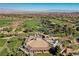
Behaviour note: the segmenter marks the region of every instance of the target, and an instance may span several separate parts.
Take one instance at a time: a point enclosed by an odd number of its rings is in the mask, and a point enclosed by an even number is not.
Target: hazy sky
[[[20,10],[31,11],[44,11],[45,10],[46,11],[53,10],[51,11],[56,10],[68,10],[79,11],[79,3],[0,3],[0,8],[4,8],[7,9],[5,8],[10,9],[15,9],[16,11],[16,9]]]

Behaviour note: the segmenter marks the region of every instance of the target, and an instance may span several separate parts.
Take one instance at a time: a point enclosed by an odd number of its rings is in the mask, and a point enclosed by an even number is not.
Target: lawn
[[[79,33],[77,31],[73,37],[76,37],[74,38],[79,37]]]
[[[38,53],[34,54],[34,56],[51,56],[51,54],[49,53]]]
[[[67,35],[64,33],[60,33],[58,32],[54,35],[60,37]]]
[[[5,44],[6,40],[7,39],[4,39],[0,38],[0,47],[1,47]]]
[[[57,19],[53,19],[51,20],[52,22],[53,23],[61,25],[67,24],[67,22]]]
[[[10,24],[11,20],[1,19],[0,20],[0,27],[5,26]]]
[[[40,26],[40,22],[37,20],[26,20],[23,25],[23,27],[24,27],[35,30],[36,28],[37,30]]]
[[[9,25],[12,21],[13,20],[4,19],[0,19],[0,27]]]
[[[7,56],[8,54],[7,48],[5,48],[0,52],[0,56]]]
[[[19,40],[18,37],[13,37],[7,42],[7,46],[10,51],[6,50],[8,49],[4,47],[2,51],[0,52],[0,56],[12,55],[16,55],[17,52],[17,55],[25,55],[24,53],[16,49],[21,46],[22,42],[22,40]],[[7,39],[0,39],[0,47],[1,47],[5,44],[6,40]],[[20,53],[21,54],[19,54],[19,53]]]
[[[17,38],[18,37],[14,37],[12,38],[11,38],[8,44],[8,46],[11,50],[15,50],[19,47],[21,46],[22,41]]]
[[[63,25],[64,23],[64,22],[57,19],[52,19],[52,21],[51,19],[52,23],[57,23],[55,24]]]

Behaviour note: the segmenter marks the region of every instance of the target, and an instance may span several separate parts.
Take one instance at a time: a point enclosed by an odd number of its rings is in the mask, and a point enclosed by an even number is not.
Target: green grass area
[[[59,25],[63,25],[65,22],[66,24],[66,22],[56,19],[52,19],[52,21],[51,19],[52,23],[59,24]]]
[[[8,54],[7,48],[5,48],[0,52],[0,56],[7,56]]]
[[[11,50],[15,50],[19,47],[21,46],[22,41],[17,38],[18,37],[14,37],[12,38],[11,38],[8,44],[8,46]]]
[[[17,55],[15,56],[26,56],[26,54],[22,51],[17,51]]]
[[[79,33],[77,32],[76,32],[73,37],[79,37]]]
[[[40,26],[40,22],[37,20],[28,20],[24,21],[23,27],[24,27],[35,30],[36,28],[37,30]]]
[[[22,55],[20,56],[25,55],[23,52],[18,50],[17,48],[19,48],[21,46],[22,42],[23,41],[17,38],[19,37],[12,37],[7,43],[7,45],[6,43],[7,48],[4,47],[2,51],[0,51],[0,56],[7,56],[5,55],[11,56],[11,55],[15,56],[19,56]],[[3,41],[7,39],[0,39],[0,47],[3,48],[1,47],[5,44],[6,40],[5,42]],[[9,50],[7,50],[8,47]]]
[[[69,41],[62,39],[65,40],[61,43],[64,44],[66,46],[68,46],[70,44]]]
[[[57,32],[55,35],[55,36],[62,37],[66,35],[65,33],[61,33]]]
[[[9,25],[12,21],[13,20],[4,19],[0,19],[0,27]]]
[[[49,53],[38,53],[34,54],[34,56],[51,56],[51,54]]]
[[[51,19],[52,23],[59,24],[60,25],[69,24],[69,22],[64,21],[57,19]],[[70,25],[72,25],[71,22]]]
[[[5,44],[6,40],[7,39],[4,39],[0,38],[0,47],[1,47]]]

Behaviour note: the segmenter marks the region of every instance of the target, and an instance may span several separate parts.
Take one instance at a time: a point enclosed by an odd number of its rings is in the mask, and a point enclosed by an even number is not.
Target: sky
[[[21,10],[28,11],[59,11],[63,10],[70,11],[79,11],[79,3],[0,3],[0,8],[9,9]]]

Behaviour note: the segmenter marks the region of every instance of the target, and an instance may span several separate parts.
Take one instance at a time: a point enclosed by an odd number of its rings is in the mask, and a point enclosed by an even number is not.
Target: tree
[[[76,30],[79,31],[79,27],[76,27]]]
[[[49,51],[52,55],[56,55],[59,56],[60,54],[61,49],[60,48],[59,46],[55,46],[57,47],[53,47],[49,49]]]
[[[48,19],[50,18],[43,18],[39,21],[41,22],[41,28],[37,29],[40,31],[45,33],[46,34],[51,34],[52,32],[53,27],[54,29],[54,24],[52,24],[52,22]]]
[[[8,32],[12,31],[12,28],[6,28],[8,27],[4,28],[3,27],[3,31],[7,31]]]

